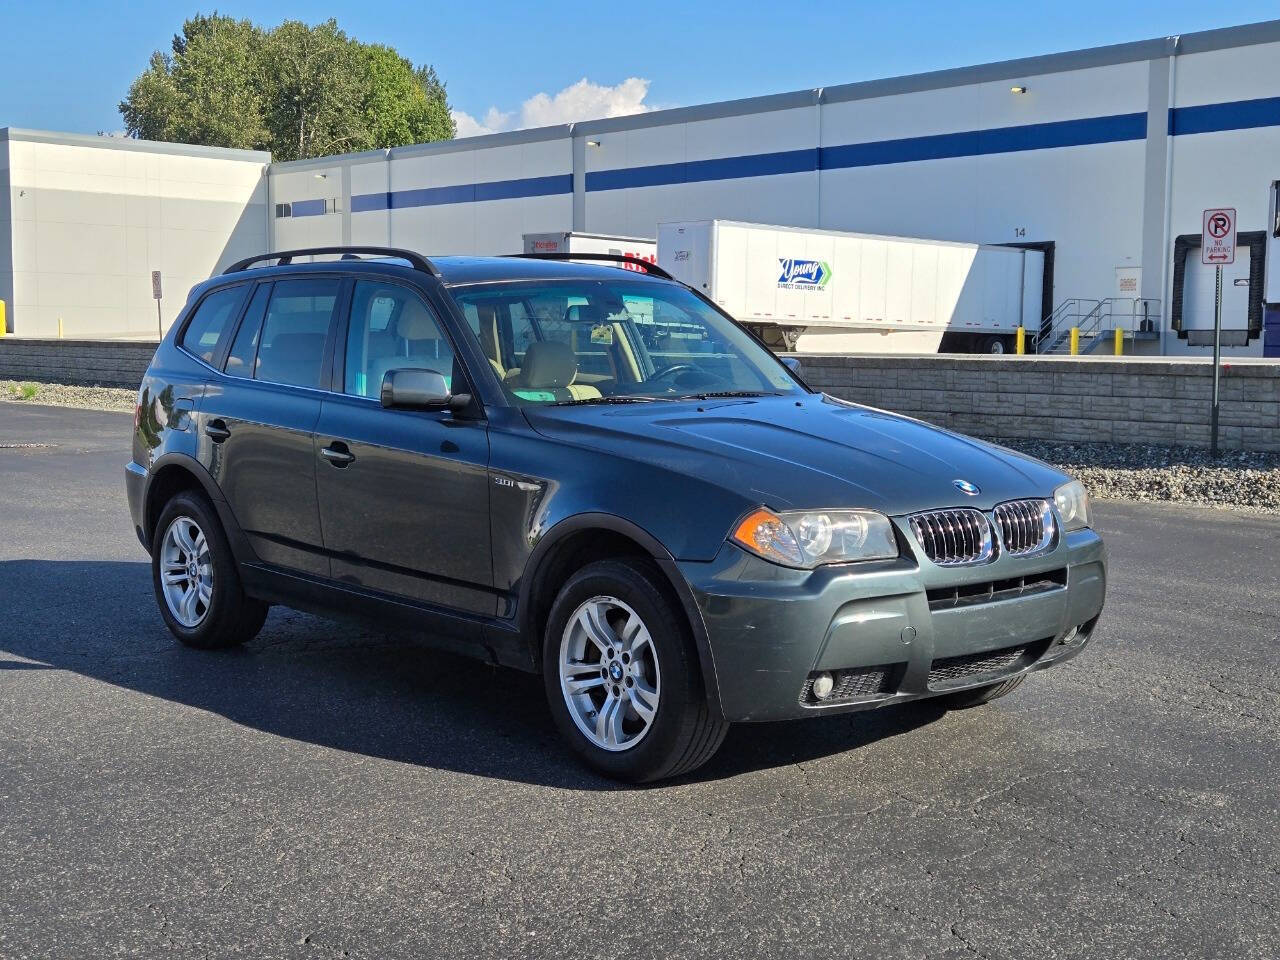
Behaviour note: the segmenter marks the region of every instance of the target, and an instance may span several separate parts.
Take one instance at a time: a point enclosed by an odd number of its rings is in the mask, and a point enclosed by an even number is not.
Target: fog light
[[[814,679],[812,687],[812,692],[815,698],[819,700],[823,700],[829,697],[833,691],[834,687],[834,679],[830,673],[822,672]]]
[[[1078,637],[1079,631],[1078,627],[1072,627],[1058,642],[1063,645],[1070,645],[1074,643]]]

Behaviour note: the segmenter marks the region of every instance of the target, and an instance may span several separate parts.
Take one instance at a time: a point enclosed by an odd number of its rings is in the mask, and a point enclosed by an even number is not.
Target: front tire
[[[562,588],[550,611],[544,643],[543,672],[547,697],[556,726],[581,760],[603,775],[630,782],[644,782],[678,776],[696,769],[710,759],[722,742],[730,725],[712,714],[703,685],[691,631],[683,611],[668,596],[660,573],[645,561],[628,559],[595,562],[575,573]]]
[[[200,493],[185,491],[174,496],[163,508],[154,531],[151,551],[153,584],[159,609],[168,629],[182,644],[201,649],[217,649],[236,646],[254,637],[261,630],[269,606],[244,594],[235,560],[224,532],[211,503]]]

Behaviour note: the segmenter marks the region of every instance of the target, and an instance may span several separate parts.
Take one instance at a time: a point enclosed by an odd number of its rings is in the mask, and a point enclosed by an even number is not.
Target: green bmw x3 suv
[[[150,554],[159,613],[180,642],[203,648],[226,648],[254,637],[273,603],[361,621],[542,676],[554,721],[576,754],[606,776],[641,782],[686,774],[714,755],[730,724],[864,710],[932,696],[950,707],[974,706],[1007,694],[1029,674],[1072,658],[1090,642],[1104,602],[1107,560],[1082,485],[1040,461],[911,419],[818,393],[708,299],[649,265],[623,258],[424,257],[404,250],[343,247],[276,253],[243,261],[196,288],[142,380],[126,486],[136,533]]]

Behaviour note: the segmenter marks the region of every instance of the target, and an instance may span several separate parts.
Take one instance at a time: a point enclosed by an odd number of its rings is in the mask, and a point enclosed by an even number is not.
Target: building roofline
[[[0,131],[0,140],[98,148],[173,155],[245,161],[266,164],[271,162],[271,152],[169,142],[142,140],[129,137],[113,137],[85,134],[66,133],[4,126]]]

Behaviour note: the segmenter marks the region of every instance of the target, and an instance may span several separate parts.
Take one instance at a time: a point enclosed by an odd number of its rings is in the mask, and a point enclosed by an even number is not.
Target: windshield
[[[715,395],[798,395],[804,392],[777,359],[741,329],[689,291],[678,286],[621,279],[617,281],[551,281],[469,287],[451,291],[510,398],[519,404],[651,401]]]

